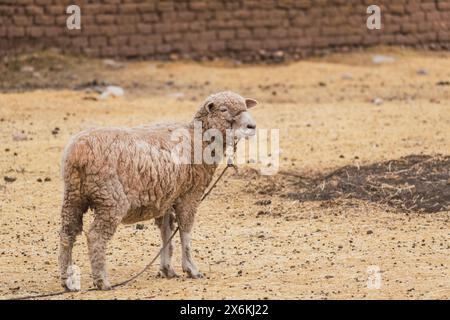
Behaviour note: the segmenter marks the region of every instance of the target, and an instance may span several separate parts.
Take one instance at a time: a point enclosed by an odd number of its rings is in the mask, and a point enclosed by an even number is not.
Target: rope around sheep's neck
[[[115,288],[123,286],[135,280],[136,279],[149,269],[161,254],[162,252],[169,244],[179,230],[179,226],[178,225],[167,241],[161,248],[158,253],[140,272],[128,279],[112,286],[112,288]],[[208,191],[204,193],[200,200],[200,202],[204,200],[211,192],[215,187],[225,173],[229,167],[233,167],[236,171],[237,167],[233,162],[233,158],[236,151],[237,145],[240,139],[236,140],[233,146],[233,154],[229,156],[227,160],[227,164],[222,171],[218,177],[208,190]],[[52,292],[43,294],[23,296],[22,297],[6,299],[7,300],[24,300],[49,297],[61,295],[67,293],[71,293],[73,292],[64,290],[62,291]],[[90,289],[79,291],[82,292],[86,292],[99,291],[99,288],[90,288]]]

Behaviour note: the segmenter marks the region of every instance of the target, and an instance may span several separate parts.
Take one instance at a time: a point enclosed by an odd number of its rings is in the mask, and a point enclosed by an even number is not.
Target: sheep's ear
[[[247,98],[246,100],[245,98],[246,107],[249,109],[255,107],[258,103],[257,101],[253,99]]]
[[[214,107],[214,103],[212,102],[210,102],[206,104],[205,107],[206,111],[209,113],[211,113],[212,112]]]

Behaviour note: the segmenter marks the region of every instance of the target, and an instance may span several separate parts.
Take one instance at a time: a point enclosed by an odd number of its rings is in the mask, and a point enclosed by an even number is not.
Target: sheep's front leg
[[[195,213],[199,202],[198,200],[193,200],[194,197],[190,197],[190,199],[179,200],[176,205],[175,208],[179,224],[180,231],[180,235],[182,251],[182,267],[183,271],[187,273],[188,276],[195,279],[203,277],[202,273],[198,269],[192,257],[191,250],[191,231],[193,226]]]
[[[106,269],[106,254],[107,244],[114,234],[123,217],[126,213],[129,207],[125,197],[121,196],[118,200],[105,201],[105,205],[95,209],[95,217],[87,236],[88,251],[91,264],[94,285],[101,290],[110,290],[112,287],[109,281]]]
[[[189,277],[196,279],[198,278],[202,278],[203,274],[199,271],[192,257],[191,252],[191,231],[184,231],[180,230],[180,234],[182,250],[182,267],[183,271],[187,273]]]
[[[160,265],[160,269],[158,273],[159,276],[170,279],[178,276],[173,269],[171,262],[171,260],[173,253],[173,246],[172,241],[170,238],[174,229],[174,216],[172,212],[169,212],[163,217],[156,219],[156,223],[160,230],[162,242],[162,249],[160,258],[161,262]]]

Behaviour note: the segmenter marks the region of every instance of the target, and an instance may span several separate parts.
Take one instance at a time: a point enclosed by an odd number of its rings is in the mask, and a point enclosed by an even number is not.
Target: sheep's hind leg
[[[71,199],[67,192],[64,197],[61,213],[60,247],[59,250],[59,261],[61,285],[66,291],[74,291],[78,289],[69,286],[67,280],[70,279],[69,268],[72,264],[72,251],[76,238],[76,236],[80,234],[82,230],[82,223],[83,213],[86,211],[81,204],[79,198],[75,199]]]
[[[160,230],[162,242],[162,249],[160,258],[161,262],[160,265],[160,269],[158,273],[158,276],[170,279],[178,276],[173,269],[171,262],[171,260],[173,253],[173,246],[172,241],[170,238],[174,229],[174,216],[171,211],[162,217],[156,219],[156,223]]]
[[[180,199],[175,208],[179,224],[180,231],[180,235],[182,250],[182,267],[183,271],[187,273],[188,276],[195,279],[202,278],[203,274],[199,271],[192,257],[191,250],[191,231],[193,226],[195,213],[198,205],[199,201],[193,199],[200,198],[192,195],[192,197]]]
[[[91,265],[93,281],[96,287],[101,290],[108,290],[112,289],[111,285],[109,281],[106,269],[106,254],[107,244],[114,234],[118,225],[126,214],[128,207],[125,203],[125,201],[118,201],[115,205],[105,206],[95,209],[95,217],[87,236],[88,248]]]

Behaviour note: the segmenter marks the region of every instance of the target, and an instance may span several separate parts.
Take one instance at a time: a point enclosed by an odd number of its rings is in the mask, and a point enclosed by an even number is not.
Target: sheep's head
[[[253,99],[245,98],[233,92],[225,91],[209,96],[205,101],[196,116],[196,119],[202,120],[207,128],[207,129],[214,128],[219,130],[225,134],[227,130],[231,130],[233,135],[238,138],[247,138],[256,134],[256,124],[248,110],[249,109],[257,105],[257,101]]]

